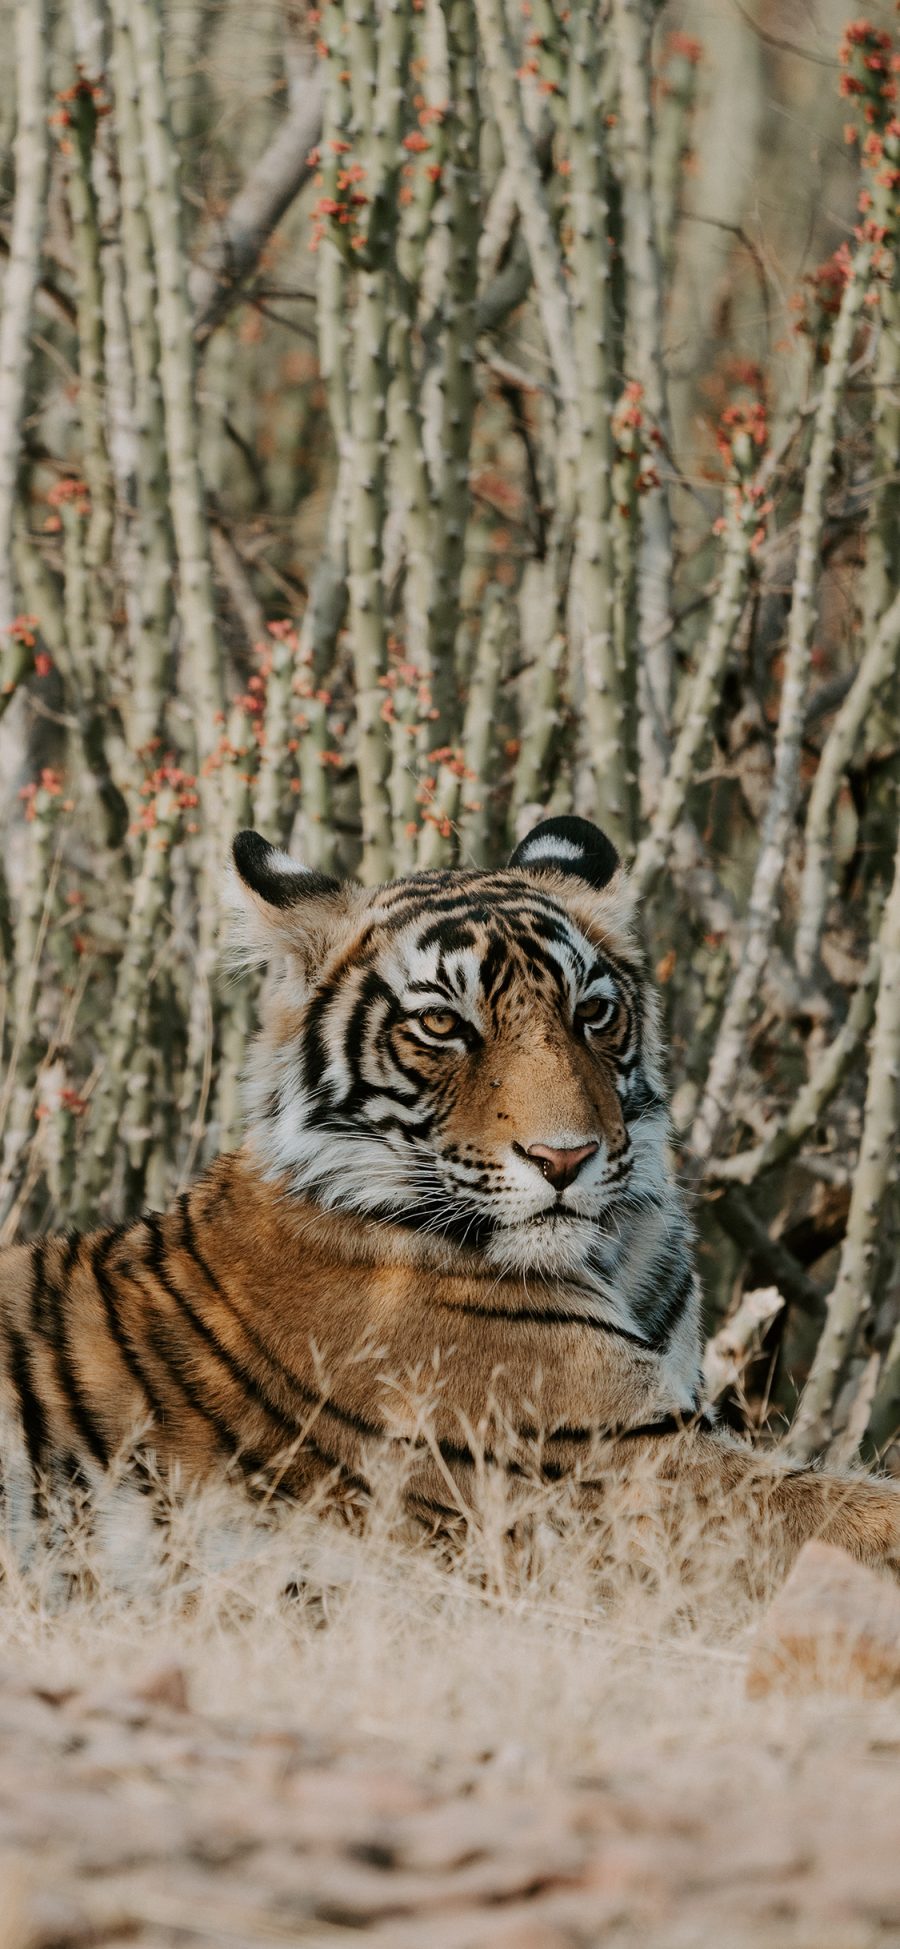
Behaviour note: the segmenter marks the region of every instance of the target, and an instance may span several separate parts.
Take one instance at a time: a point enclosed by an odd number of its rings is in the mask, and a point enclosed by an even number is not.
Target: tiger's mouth
[[[587,1229],[592,1234],[611,1235],[616,1225],[616,1215],[612,1207],[596,1212],[580,1212],[561,1205],[554,1205],[501,1229],[528,1233],[541,1232],[545,1235],[564,1232],[578,1228],[583,1235]]]

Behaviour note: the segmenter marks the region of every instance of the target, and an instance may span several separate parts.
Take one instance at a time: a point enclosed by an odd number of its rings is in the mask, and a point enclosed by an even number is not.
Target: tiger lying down
[[[3,1374],[37,1476],[106,1466],[142,1423],[159,1467],[188,1480],[234,1464],[298,1497],[329,1476],[351,1503],[364,1497],[375,1458],[402,1452],[409,1509],[438,1523],[463,1511],[484,1461],[517,1482],[575,1480],[586,1500],[652,1450],[662,1479],[686,1484],[706,1509],[743,1496],[786,1562],[807,1536],[821,1535],[871,1559],[900,1557],[900,1493],[876,1481],[791,1470],[730,1440],[701,1409],[699,1300],[689,1223],[670,1171],[656,1000],[634,935],[627,879],[607,838],[584,820],[560,817],[537,826],[502,871],[430,871],[369,891],[302,868],[251,831],[240,834],[233,849],[248,946],[279,965],[251,1061],[247,1143],[218,1161],[166,1215],[9,1249],[0,1260]]]

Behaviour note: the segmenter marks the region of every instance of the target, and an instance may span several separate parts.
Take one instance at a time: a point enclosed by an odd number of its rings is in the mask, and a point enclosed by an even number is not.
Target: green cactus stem
[[[48,12],[44,0],[18,0],[15,11],[15,63],[17,98],[17,124],[15,142],[15,187],[9,257],[4,280],[4,300],[0,325],[0,712],[24,669],[21,646],[7,634],[17,612],[13,560],[13,516],[30,359],[30,322],[40,275],[40,254],[45,216],[49,153],[47,122],[47,94]]]
[[[157,0],[129,0],[138,87],[149,222],[155,256],[161,385],[164,404],[171,514],[180,578],[179,612],[183,643],[181,682],[190,700],[198,756],[205,758],[214,747],[224,703],[221,654],[216,625],[207,523],[198,460],[199,446],[191,310],[188,294],[176,151],[169,122],[162,51],[162,23]]]
[[[833,460],[838,412],[857,326],[871,271],[872,247],[863,242],[852,259],[837,316],[805,474],[772,783],[752,886],[741,958],[724,1011],[709,1070],[705,1092],[692,1133],[692,1144],[698,1159],[711,1155],[719,1129],[730,1112],[734,1085],[777,919],[779,894],[792,821],[800,789],[800,753],[815,619],[817,578],[828,482]]]

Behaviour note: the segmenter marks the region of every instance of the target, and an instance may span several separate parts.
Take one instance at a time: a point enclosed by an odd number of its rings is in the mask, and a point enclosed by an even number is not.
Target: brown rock
[[[889,1576],[862,1565],[840,1548],[815,1541],[805,1544],[786,1581],[770,1605],[754,1636],[746,1678],[747,1695],[756,1699],[774,1690],[836,1689],[880,1697],[900,1686],[900,1591]]]
[[[541,1920],[525,1921],[494,1917],[485,1919],[483,1932],[472,1937],[473,1949],[572,1949],[576,1939],[569,1931]]]
[[[188,1711],[190,1702],[186,1675],[182,1667],[174,1663],[159,1667],[133,1688],[133,1697],[150,1705],[160,1705],[182,1713]]]

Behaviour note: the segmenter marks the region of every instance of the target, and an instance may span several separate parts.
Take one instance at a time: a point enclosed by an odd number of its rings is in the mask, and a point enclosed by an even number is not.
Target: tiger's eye
[[[594,1023],[612,1011],[612,1004],[608,998],[600,996],[595,996],[578,1005],[575,1010],[575,1017],[579,1022]]]
[[[451,1010],[426,1010],[417,1018],[428,1033],[439,1038],[445,1038],[453,1034],[458,1026],[459,1019]]]

